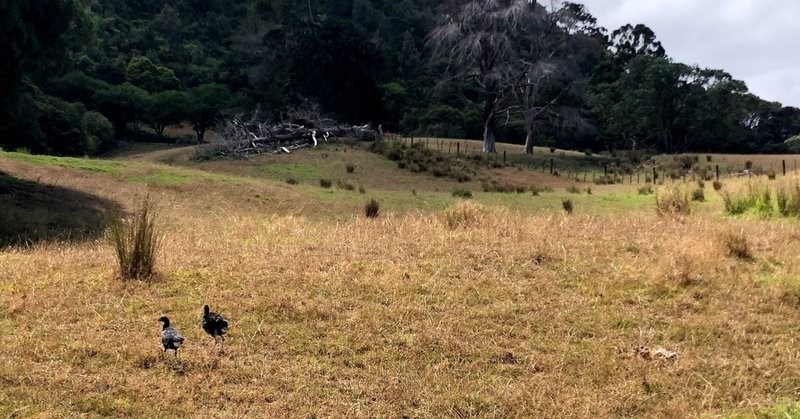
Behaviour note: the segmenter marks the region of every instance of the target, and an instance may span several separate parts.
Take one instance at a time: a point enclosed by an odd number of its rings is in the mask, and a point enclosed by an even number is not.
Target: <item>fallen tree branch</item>
[[[288,153],[302,148],[315,147],[321,142],[326,142],[330,139],[341,138],[350,138],[358,140],[377,140],[382,138],[382,128],[374,129],[368,125],[358,126],[345,126],[336,124],[333,120],[317,117],[309,117],[304,114],[302,118],[293,118],[293,122],[283,122],[275,124],[259,121],[254,117],[246,121],[239,117],[228,120],[217,129],[215,138],[209,143],[199,148],[196,156],[202,158],[208,158],[219,156],[246,158],[252,155]]]

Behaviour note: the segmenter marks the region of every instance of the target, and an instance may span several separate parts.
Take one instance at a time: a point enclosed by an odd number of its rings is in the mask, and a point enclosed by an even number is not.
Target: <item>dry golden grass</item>
[[[30,248],[0,249],[0,415],[67,417],[82,415],[155,417],[201,415],[205,417],[467,417],[677,417],[759,412],[783,399],[797,399],[800,377],[796,336],[800,296],[800,229],[796,223],[724,218],[718,213],[698,213],[682,218],[658,217],[652,208],[624,216],[532,215],[467,204],[470,222],[448,227],[446,211],[395,213],[388,210],[372,221],[356,213],[334,221],[293,215],[277,202],[269,211],[258,211],[231,192],[236,187],[204,182],[203,187],[173,186],[151,189],[151,196],[158,200],[166,236],[159,264],[160,280],[148,283],[115,281],[114,251],[101,239],[75,243],[43,243]],[[147,189],[98,174],[64,177],[63,183],[133,208]],[[205,302],[231,320],[224,354],[219,356],[198,324]],[[178,359],[161,353],[159,316],[167,315],[188,340]],[[753,259],[731,258],[719,235],[734,230],[746,236]],[[635,344],[677,351],[675,360],[643,359],[633,353]],[[4,170],[19,174],[24,170],[52,180],[57,172],[4,162]],[[289,193],[282,184],[257,186],[269,196]],[[310,199],[301,194],[286,199]]]

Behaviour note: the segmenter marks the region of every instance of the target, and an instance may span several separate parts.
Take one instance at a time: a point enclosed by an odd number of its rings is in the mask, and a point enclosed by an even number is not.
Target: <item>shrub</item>
[[[747,170],[751,170],[753,167],[753,162],[749,160],[745,162],[745,167]]]
[[[697,181],[698,185],[699,188],[704,189],[705,187],[705,183],[702,179]]]
[[[355,172],[355,165],[351,164],[347,164],[346,167],[346,169],[347,173],[351,174]]]
[[[592,193],[592,189],[590,186],[586,188],[586,193],[589,195],[593,194]]]
[[[113,247],[116,255],[122,279],[151,279],[155,273],[155,259],[161,240],[158,234],[157,213],[147,197],[139,208],[130,219],[117,219],[112,222],[107,232],[107,238]]]
[[[470,190],[469,190],[462,188],[457,188],[459,189],[455,189],[452,193],[452,196],[458,198],[471,199],[473,196]]]
[[[523,186],[519,186],[515,187],[516,194],[521,194],[525,192],[526,190],[527,189]]]
[[[358,190],[360,194],[365,194],[366,192],[365,188],[363,186],[359,186]]]
[[[778,188],[776,195],[776,199],[779,213],[785,217],[791,216],[800,217],[800,182],[795,181],[794,184],[787,188],[783,187]]]
[[[567,198],[562,198],[562,206],[564,210],[567,214],[572,214],[573,210],[573,203],[571,199]]]
[[[726,213],[730,215],[738,215],[742,214],[755,205],[755,199],[748,195],[733,194],[726,191],[721,194],[723,201]]]
[[[753,258],[747,239],[747,236],[742,232],[736,233],[728,232],[730,233],[723,234],[721,238],[725,249],[728,255],[734,257],[741,259],[749,260]]]
[[[324,188],[331,188],[333,182],[327,179],[320,179],[319,182],[321,187]]]
[[[769,180],[775,180],[777,176],[775,171],[771,169],[767,174]]]
[[[443,212],[443,218],[446,225],[451,229],[468,227],[479,224],[482,211],[482,207],[478,204],[467,201],[457,201],[454,205]]]
[[[340,180],[338,181],[337,182],[337,187],[349,191],[354,191],[356,187],[352,184],[348,182],[344,182]]]
[[[690,201],[690,195],[686,190],[679,187],[675,187],[671,188],[663,188],[657,191],[655,195],[656,210],[659,215],[676,215],[680,214],[687,215],[691,213]]]
[[[706,155],[706,161],[708,162],[712,162],[712,156],[710,155]]]
[[[604,176],[600,176],[595,179],[594,183],[598,185],[612,185],[616,183],[617,179],[612,175],[602,175]]]
[[[365,214],[367,218],[375,218],[379,216],[380,210],[380,205],[378,201],[374,199],[372,199],[366,203],[364,209]]]
[[[296,178],[290,177],[286,179],[286,183],[292,185],[297,185],[299,182]]]
[[[580,194],[581,192],[581,191],[577,186],[573,185],[568,188],[567,187],[567,192],[573,194]]]
[[[723,186],[723,185],[720,181],[716,180],[714,181],[713,181],[712,185],[715,191],[719,191]]]
[[[648,185],[644,186],[643,186],[638,189],[638,194],[641,195],[650,195],[654,193],[654,190],[652,186]]]
[[[703,202],[705,202],[705,198],[703,189],[695,189],[692,193],[692,201]]]

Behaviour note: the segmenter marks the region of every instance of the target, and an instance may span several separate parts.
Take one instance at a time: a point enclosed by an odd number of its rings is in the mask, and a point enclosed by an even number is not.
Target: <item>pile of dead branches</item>
[[[210,143],[203,146],[198,150],[198,157],[209,158],[220,156],[246,158],[253,155],[266,154],[290,153],[294,150],[311,147],[315,147],[319,144],[336,138],[349,138],[359,140],[376,140],[381,138],[382,134],[380,126],[375,130],[368,125],[358,126],[345,126],[337,124],[332,120],[305,114],[294,114],[288,122],[272,123],[259,121],[256,115],[245,120],[241,117],[235,117],[223,123],[216,130],[216,135]]]

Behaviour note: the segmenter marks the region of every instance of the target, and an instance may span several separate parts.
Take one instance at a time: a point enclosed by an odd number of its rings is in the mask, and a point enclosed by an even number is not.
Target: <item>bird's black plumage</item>
[[[165,353],[169,348],[175,351],[176,358],[178,350],[184,342],[184,338],[180,334],[178,330],[170,326],[170,320],[165,316],[163,316],[158,320],[163,323],[163,329],[162,327],[161,338],[162,343]]]
[[[203,310],[202,323],[202,327],[204,331],[214,338],[216,343],[218,336],[224,343],[224,336],[228,330],[228,322],[219,314],[210,311],[209,305],[205,305]]]

